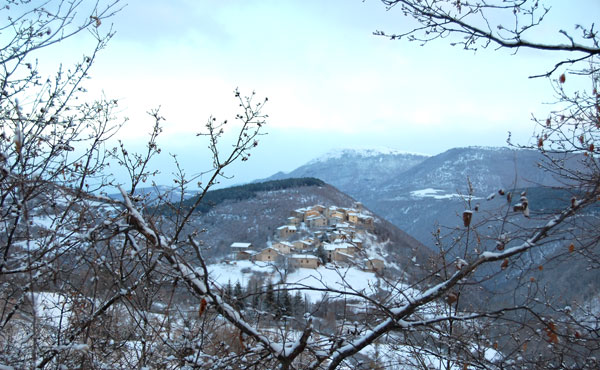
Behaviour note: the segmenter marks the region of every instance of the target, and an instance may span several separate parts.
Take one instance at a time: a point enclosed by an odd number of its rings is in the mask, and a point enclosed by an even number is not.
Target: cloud
[[[88,86],[98,96],[103,90],[108,97],[120,99],[121,114],[132,119],[119,136],[130,141],[146,140],[142,133],[153,124],[145,112],[159,106],[166,119],[164,138],[173,152],[180,148],[190,155],[198,144],[195,135],[212,114],[219,119],[232,119],[238,108],[231,92],[238,86],[244,94],[255,90],[258,97],[270,97],[265,112],[270,115],[266,130],[276,133],[262,138],[260,147],[268,166],[277,166],[268,160],[270,150],[278,154],[278,164],[297,163],[304,158],[289,154],[309,149],[313,152],[325,152],[329,146],[386,146],[435,154],[452,146],[477,145],[502,145],[509,130],[524,136],[531,130],[530,113],[545,111],[541,103],[553,99],[546,81],[532,81],[526,77],[540,70],[540,54],[481,51],[475,54],[437,42],[422,48],[413,43],[393,42],[371,35],[375,29],[395,29],[402,17],[395,11],[386,12],[380,5],[368,2],[318,1],[295,2],[275,1],[232,1],[222,2],[181,0],[169,2],[152,0],[132,3],[115,19],[116,36],[100,55]]]

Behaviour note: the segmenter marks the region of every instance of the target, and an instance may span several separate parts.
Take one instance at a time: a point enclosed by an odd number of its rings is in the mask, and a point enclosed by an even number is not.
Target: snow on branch
[[[268,337],[261,333],[242,318],[241,313],[224,301],[222,297],[211,289],[207,270],[202,260],[203,272],[193,268],[172,248],[165,238],[159,237],[155,231],[151,228],[140,213],[134,207],[128,195],[120,188],[128,214],[128,220],[131,226],[146,238],[151,248],[157,249],[161,252],[159,260],[164,260],[170,268],[179,274],[194,293],[201,297],[206,304],[211,304],[217,312],[244,334],[254,339],[283,364],[289,365],[298,355],[304,351],[312,332],[312,323],[309,321],[300,338],[290,347],[273,341]],[[198,247],[197,243],[190,236],[189,240],[192,245]]]
[[[405,305],[389,310],[393,315],[360,337],[336,349],[330,357],[331,362],[327,368],[333,370],[346,358],[355,354],[389,331],[414,326],[415,324],[405,320],[418,309],[428,303],[440,298],[463,279],[470,275],[477,267],[485,263],[503,260],[522,253],[536,246],[538,242],[546,238],[551,230],[555,228],[583,207],[595,201],[594,191],[588,197],[575,201],[567,208],[544,225],[536,230],[532,236],[520,245],[507,249],[501,253],[485,252],[472,262],[468,263],[446,280],[432,287],[411,299]],[[312,368],[316,368],[320,364],[315,363]],[[444,319],[439,316],[438,321]],[[465,316],[463,320],[470,319]]]

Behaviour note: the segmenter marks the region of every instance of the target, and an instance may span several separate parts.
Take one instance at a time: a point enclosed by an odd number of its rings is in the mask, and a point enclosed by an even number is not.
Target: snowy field
[[[424,198],[443,199],[464,198],[468,198],[468,195],[463,195],[454,193],[446,194],[444,190],[431,188],[424,189],[416,190],[409,193],[414,198]],[[470,196],[471,199],[483,199],[479,197]]]
[[[314,303],[322,299],[323,294],[322,290],[326,289],[343,292],[360,292],[368,295],[373,294],[378,283],[378,277],[373,273],[363,271],[355,267],[336,267],[329,264],[325,266],[321,266],[316,269],[298,268],[287,276],[285,282],[288,283],[288,288],[302,289],[304,296]],[[222,263],[207,266],[212,280],[221,285],[234,284],[239,281],[242,286],[246,286],[253,273],[266,273],[264,284],[268,283],[268,279],[274,284],[282,283],[285,274],[273,265],[265,263],[253,263],[249,261],[236,261],[229,263]],[[335,298],[335,294],[328,293],[329,297]]]

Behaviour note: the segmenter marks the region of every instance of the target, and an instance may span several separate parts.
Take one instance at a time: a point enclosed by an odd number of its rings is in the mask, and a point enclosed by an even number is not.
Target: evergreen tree
[[[228,282],[226,286],[225,287],[225,296],[228,301],[230,301],[233,293],[233,290],[230,279]]]
[[[297,290],[293,298],[292,303],[293,314],[296,315],[303,315],[304,313],[304,304],[301,292]]]
[[[251,282],[249,282],[248,287],[248,294],[251,294],[251,304],[252,308],[257,309],[261,309],[260,304],[260,293],[261,293],[259,288],[258,281],[255,280],[251,286]],[[249,289],[252,287],[252,290]]]
[[[233,291],[233,300],[235,304],[236,308],[241,309],[245,308],[244,307],[243,295],[244,295],[243,289],[239,280],[238,280],[235,285]]]
[[[293,315],[292,298],[287,289],[281,292],[281,300],[280,305],[282,312],[283,315]]]
[[[321,243],[317,249],[316,254],[322,264],[326,264],[328,262],[327,259],[327,254],[322,245]]]
[[[269,281],[266,288],[265,298],[264,303],[265,309],[270,310],[274,308],[276,308],[277,304],[275,297],[274,291],[273,284]]]
[[[282,298],[281,290],[277,289],[275,293],[275,306],[271,309],[274,310],[276,314],[276,318],[280,318],[283,315]]]
[[[238,281],[237,281],[233,289],[233,297],[240,299],[243,295],[243,289],[240,282]]]

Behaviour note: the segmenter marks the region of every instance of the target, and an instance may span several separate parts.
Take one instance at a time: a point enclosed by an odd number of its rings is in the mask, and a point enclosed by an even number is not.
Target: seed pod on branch
[[[199,312],[199,317],[201,317],[205,311],[207,306],[207,300],[204,298],[203,297],[200,303]]]
[[[456,302],[457,301],[459,296],[458,295],[456,292],[450,292],[446,297],[446,301],[448,304],[452,304]]]
[[[462,215],[463,221],[463,223],[465,227],[469,227],[471,222],[473,213],[469,210],[465,210]]]

